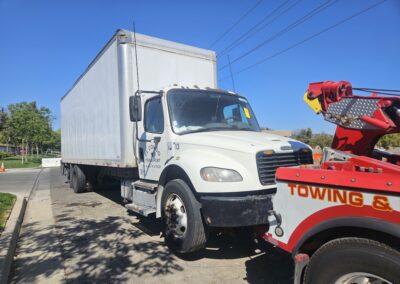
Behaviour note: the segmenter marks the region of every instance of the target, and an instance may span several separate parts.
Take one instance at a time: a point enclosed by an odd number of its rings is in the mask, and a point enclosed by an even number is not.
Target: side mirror
[[[137,95],[133,95],[135,96],[130,96],[129,101],[130,120],[134,122],[143,120],[142,119],[142,112],[141,101],[141,97]]]

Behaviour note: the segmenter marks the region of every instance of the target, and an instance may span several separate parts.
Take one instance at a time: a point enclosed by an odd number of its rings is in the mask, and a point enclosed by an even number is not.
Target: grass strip
[[[6,223],[10,214],[16,199],[16,196],[12,194],[8,193],[0,193],[0,231],[3,231]]]

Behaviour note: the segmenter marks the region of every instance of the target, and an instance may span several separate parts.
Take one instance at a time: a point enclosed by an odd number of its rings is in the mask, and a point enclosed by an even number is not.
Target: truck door
[[[138,151],[139,163],[139,171],[141,179],[152,180],[157,181],[160,176],[167,157],[167,146],[166,135],[164,135],[165,127],[164,113],[162,100],[162,96],[157,96],[149,97],[144,95],[143,99],[144,102],[143,111],[144,109],[143,126],[139,132],[139,147]]]

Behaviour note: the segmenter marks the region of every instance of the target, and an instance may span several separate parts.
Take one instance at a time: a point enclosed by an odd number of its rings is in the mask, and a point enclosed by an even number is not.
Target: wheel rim
[[[362,272],[352,272],[354,273],[349,273],[342,276],[334,283],[337,284],[391,284],[393,283],[379,276],[373,274]]]
[[[165,213],[167,228],[168,231],[172,233],[176,237],[181,238],[185,236],[187,229],[187,216],[186,209],[183,202],[179,196],[175,194],[172,194],[167,197],[165,208]]]

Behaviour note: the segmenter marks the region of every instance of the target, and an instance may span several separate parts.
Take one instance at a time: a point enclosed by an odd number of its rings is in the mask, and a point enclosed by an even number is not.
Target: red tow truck
[[[292,254],[295,264],[294,283],[400,283],[400,156],[374,148],[383,135],[400,132],[400,97],[389,90],[359,89],[361,91],[370,91],[372,96],[353,95],[353,89],[350,83],[345,81],[334,82],[326,81],[310,84],[304,98],[314,111],[323,115],[324,119],[337,125],[336,132],[331,147],[324,149],[321,165],[280,168],[276,171],[277,192],[274,198],[269,231],[261,236],[267,241]]]

